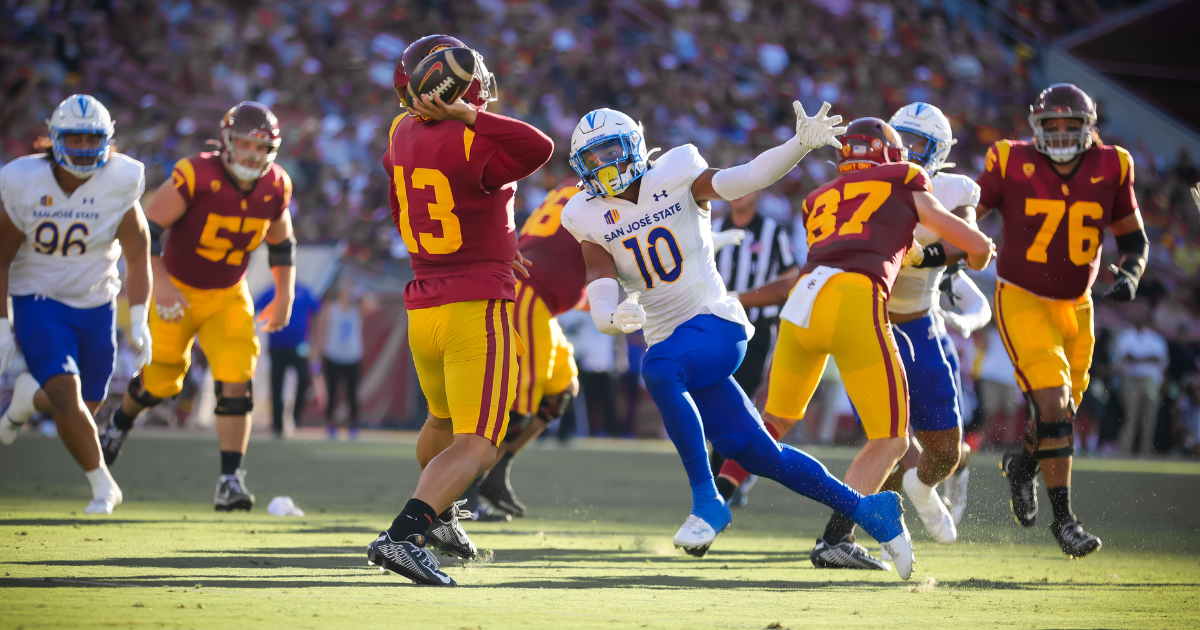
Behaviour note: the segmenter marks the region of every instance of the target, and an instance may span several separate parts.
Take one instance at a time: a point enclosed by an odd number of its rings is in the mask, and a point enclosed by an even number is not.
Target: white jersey
[[[945,267],[922,268],[902,267],[891,291],[888,307],[889,313],[904,314],[915,313],[930,309],[938,303],[938,290]],[[932,193],[946,209],[951,210],[961,206],[977,206],[980,199],[980,187],[976,182],[963,175],[947,173],[938,173],[931,178]],[[919,244],[924,246],[937,242],[940,237],[918,223],[913,236]]]
[[[9,294],[14,295],[41,295],[75,308],[92,308],[111,302],[119,292],[120,283],[117,264],[122,251],[116,237],[118,228],[127,211],[137,203],[145,189],[144,164],[122,154],[113,153],[106,164],[69,196],[62,191],[53,174],[53,161],[42,155],[31,155],[12,161],[0,169],[0,198],[11,220],[25,238],[9,269]]]
[[[645,308],[647,320],[643,328],[647,345],[665,340],[681,324],[700,314],[711,314],[745,325],[749,337],[754,331],[739,301],[729,296],[714,261],[710,212],[697,203],[691,193],[692,182],[709,166],[690,143],[670,150],[657,159],[642,177],[638,204],[618,198],[583,195],[574,195],[561,212],[561,222],[577,240],[593,242],[605,248],[615,261],[620,283],[627,293],[640,292],[639,303]]]

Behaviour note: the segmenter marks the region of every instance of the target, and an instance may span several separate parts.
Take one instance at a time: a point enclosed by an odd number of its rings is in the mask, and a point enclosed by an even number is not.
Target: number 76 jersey
[[[665,340],[681,324],[700,314],[712,314],[746,326],[748,338],[754,331],[739,301],[729,296],[713,259],[710,212],[696,202],[691,193],[692,184],[709,166],[691,144],[672,149],[657,159],[642,177],[638,203],[617,198],[576,194],[562,209],[561,222],[577,240],[596,243],[607,250],[615,262],[620,282],[626,293],[640,292],[639,303],[646,309],[647,321],[642,330],[649,345]]]
[[[1000,141],[988,149],[984,171],[977,180],[981,189],[980,206],[997,210],[1003,219],[1003,242],[998,252],[997,273],[1001,279],[1047,299],[1073,300],[1088,292],[1097,276],[1104,230],[1113,223],[1136,213],[1138,206],[1133,190],[1134,166],[1130,153],[1119,147],[1098,145],[1084,152],[1076,169],[1069,177],[1060,176],[1048,158],[1027,142]]]
[[[54,177],[53,162],[44,155],[31,155],[14,160],[0,169],[0,199],[14,225],[25,237],[9,269],[9,294],[14,295],[41,295],[75,308],[93,308],[111,302],[119,292],[120,284],[117,263],[122,251],[117,238],[117,230],[125,215],[138,201],[144,191],[144,167],[142,163],[119,153],[112,153],[107,163],[70,195],[64,193]]]

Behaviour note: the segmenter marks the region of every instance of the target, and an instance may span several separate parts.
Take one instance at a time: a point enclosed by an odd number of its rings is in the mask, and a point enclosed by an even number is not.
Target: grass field
[[[1200,620],[1200,463],[1081,460],[1076,468],[1076,512],[1105,541],[1103,550],[1078,563],[1060,554],[1045,523],[1024,531],[1007,514],[1007,492],[992,455],[979,455],[973,464],[971,502],[956,546],[936,546],[910,510],[918,561],[912,582],[901,582],[894,573],[815,570],[806,557],[828,511],[764,480],[706,558],[695,560],[671,548],[671,536],[689,508],[686,480],[674,452],[663,443],[588,444],[574,450],[530,450],[515,465],[513,481],[534,515],[505,524],[468,524],[468,530],[487,560],[446,563],[461,589],[420,588],[365,564],[365,548],[409,496],[418,474],[412,444],[404,437],[384,436],[358,443],[255,441],[246,464],[261,507],[248,515],[215,514],[210,505],[217,470],[215,437],[140,434],[131,440],[113,472],[124,489],[126,503],[108,518],[83,516],[87,484],[58,441],[27,435],[0,454],[0,628],[162,627],[201,628],[616,628],[775,627],[900,628],[1196,628]],[[301,518],[273,518],[262,509],[274,495],[291,495],[309,515]],[[816,448],[813,452],[840,475],[854,451]]]

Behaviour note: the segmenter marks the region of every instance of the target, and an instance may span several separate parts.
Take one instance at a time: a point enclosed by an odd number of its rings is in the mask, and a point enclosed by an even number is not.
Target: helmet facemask
[[[90,179],[96,171],[106,164],[111,154],[112,140],[113,134],[111,130],[84,130],[62,129],[51,127],[50,132],[54,158],[58,165],[73,176],[79,179]],[[72,136],[87,136],[100,137],[99,147],[80,148],[67,146],[67,139]]]
[[[1029,123],[1033,132],[1033,143],[1036,149],[1058,163],[1066,163],[1092,147],[1095,117],[1078,114],[1069,114],[1051,111],[1029,115]],[[1062,119],[1070,121],[1078,121],[1079,126],[1078,130],[1058,131],[1047,131],[1044,126],[1047,121]]]
[[[918,129],[908,127],[894,126],[899,134],[907,151],[907,160],[922,166],[931,176],[944,166],[948,166],[945,162],[949,155],[950,147],[955,144],[957,140],[945,141]]]
[[[262,177],[270,169],[276,158],[281,141],[279,138],[272,138],[258,131],[252,134],[235,133],[232,129],[227,128],[222,131],[223,149],[221,157],[224,163],[230,172],[236,179],[247,182],[254,181]],[[268,148],[267,152],[261,152],[239,147],[234,143],[235,139]]]
[[[574,153],[569,160],[570,164],[580,178],[586,190],[592,195],[605,196],[615,196],[624,191],[646,171],[647,157],[642,151],[643,142],[639,132],[627,132],[614,135],[598,138],[586,144]]]

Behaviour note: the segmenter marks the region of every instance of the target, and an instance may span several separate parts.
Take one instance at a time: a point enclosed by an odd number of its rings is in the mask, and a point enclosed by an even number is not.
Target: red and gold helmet
[[[892,126],[881,119],[868,117],[854,120],[847,125],[845,134],[840,137],[843,146],[839,153],[839,172],[845,172],[867,168],[877,165],[895,163],[907,161],[907,152],[902,139]]]
[[[270,169],[276,158],[281,141],[281,132],[277,118],[268,107],[260,103],[251,101],[244,101],[229,109],[221,119],[220,130],[221,158],[231,174],[237,179],[245,181],[253,181],[263,176]],[[234,143],[235,138],[265,146],[268,151],[262,152],[240,149]]]
[[[1063,163],[1068,162],[1091,147],[1093,140],[1093,131],[1097,118],[1096,104],[1084,91],[1072,84],[1061,83],[1052,85],[1042,92],[1030,108],[1029,122],[1033,133],[1033,143],[1035,148],[1056,162]],[[1047,132],[1044,127],[1044,121],[1059,118],[1073,118],[1081,120],[1079,131],[1059,132]]]
[[[394,68],[393,88],[403,102],[410,79],[408,71],[414,70],[425,57],[444,48],[469,48],[461,41],[454,37],[446,35],[428,35],[414,42],[407,47]],[[486,103],[497,100],[498,94],[495,77],[484,64],[482,55],[472,49],[476,59],[476,69],[474,79],[462,98],[478,107],[483,107]]]

